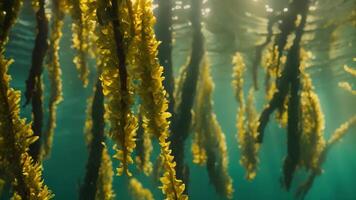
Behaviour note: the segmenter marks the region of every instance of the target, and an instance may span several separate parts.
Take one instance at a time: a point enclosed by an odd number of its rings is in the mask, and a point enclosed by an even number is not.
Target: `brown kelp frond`
[[[25,95],[26,99],[25,106],[31,101],[33,96],[36,91],[36,87],[37,81],[41,77],[43,69],[43,60],[46,55],[48,47],[47,37],[48,33],[48,21],[47,17],[45,13],[45,0],[33,0],[32,2],[36,11],[37,33],[34,47],[32,55],[32,63],[30,71],[28,78],[26,82],[26,90]]]
[[[180,67],[179,71],[179,75],[178,76],[175,80],[174,92],[173,95],[175,103],[174,106],[174,112],[176,113],[182,100],[181,98],[182,96],[183,83],[185,82],[187,74],[187,69],[189,64],[190,58],[188,58],[187,61],[187,63]]]
[[[325,147],[324,132],[324,118],[318,97],[314,90],[310,76],[303,70],[301,73],[301,83],[302,87],[301,96],[300,106],[301,112],[301,127],[302,132],[301,139],[301,155],[300,164],[310,170],[314,169],[318,167],[318,160],[322,151]]]
[[[235,91],[235,95],[239,105],[237,115],[237,121],[236,125],[238,132],[237,136],[239,147],[241,154],[240,163],[246,170],[246,180],[253,180],[256,175],[256,171],[258,163],[258,156],[259,144],[256,143],[258,120],[254,105],[254,91],[251,87],[248,97],[246,105],[245,100],[243,89],[244,83],[244,73],[246,69],[243,58],[238,52],[233,59],[234,68],[233,69],[233,86]]]
[[[46,129],[43,136],[44,140],[42,147],[42,157],[48,157],[50,153],[52,146],[54,131],[56,127],[56,115],[57,105],[63,100],[62,94],[62,90],[61,69],[59,59],[59,46],[60,40],[62,36],[62,29],[63,25],[64,13],[69,7],[66,0],[61,1],[57,0],[52,0],[52,20],[51,31],[49,39],[50,43],[47,56],[47,67],[50,83],[50,88],[49,113],[49,117]]]
[[[104,146],[101,157],[101,162],[99,170],[98,178],[96,186],[96,192],[95,199],[98,200],[111,200],[115,199],[115,194],[113,188],[113,178],[114,174],[112,166],[112,162],[108,151],[106,145],[103,144]]]
[[[194,150],[192,155],[199,161],[198,164],[202,165],[206,163],[207,168],[210,180],[219,195],[231,199],[233,194],[232,180],[228,173],[228,157],[225,136],[217,120],[213,110],[212,94],[214,86],[212,78],[210,74],[210,66],[207,60],[204,58],[201,68],[197,88],[197,93],[193,109],[194,113],[193,118],[193,126],[196,140],[196,148],[200,148],[198,154],[194,154]],[[195,147],[192,145],[193,151]]]
[[[354,69],[346,65],[344,65],[344,70],[349,74],[353,76],[356,76],[356,69]],[[356,60],[353,61],[356,62]]]
[[[327,148],[329,148],[334,145],[334,144],[342,139],[342,138],[347,132],[350,128],[356,125],[356,116],[354,116],[340,126],[339,128],[335,130],[331,137],[327,142]]]
[[[160,159],[161,158],[163,165],[163,171],[164,171],[163,175],[160,179],[162,186],[159,187],[162,189],[163,194],[165,194],[166,198],[164,199],[169,200],[187,200],[188,196],[184,194],[183,193],[185,189],[185,184],[180,180],[176,178],[176,173],[175,169],[176,163],[174,160],[174,158],[171,154],[170,146],[170,142],[167,142],[168,135],[166,135],[162,134],[159,138],[159,142],[161,147]]]
[[[356,95],[356,90],[354,90],[349,82],[343,81],[344,82],[339,82],[338,85],[339,87],[349,92],[354,95]]]
[[[45,11],[45,0],[34,0],[33,2],[34,8],[36,12],[37,32],[34,47],[32,51],[32,61],[31,66],[26,83],[26,89],[25,94],[26,100],[25,105],[31,102],[32,106],[33,121],[32,128],[35,135],[39,136],[39,140],[38,140],[30,146],[30,154],[36,162],[41,159],[41,150],[43,138],[42,139],[43,111],[43,96],[42,98],[43,88],[42,82],[43,62],[45,57],[47,53],[48,47],[48,20]]]
[[[339,81],[338,86],[341,88],[351,93],[351,94],[356,95],[356,90],[355,90],[352,88],[352,84],[348,82],[344,81],[341,82],[340,83]],[[356,76],[356,69],[354,69],[346,65],[344,65],[344,71],[353,76]],[[353,60],[356,61],[356,59]]]
[[[137,90],[142,100],[141,107],[140,107],[143,118],[143,125],[145,133],[158,137],[163,134],[168,134],[168,129],[169,125],[168,118],[172,115],[167,112],[168,106],[168,101],[166,97],[166,92],[163,86],[163,68],[159,63],[157,56],[157,48],[159,44],[155,37],[153,27],[155,23],[155,18],[151,9],[153,3],[149,0],[143,0],[139,1],[141,12],[138,20],[142,27],[139,37],[138,56],[138,64],[135,70],[140,81]]]
[[[80,78],[85,88],[87,86],[88,82],[89,69],[87,61],[89,55],[93,55],[92,47],[95,40],[95,37],[93,40],[93,34],[91,34],[95,32],[95,18],[96,14],[95,10],[95,6],[96,1],[92,0],[72,0],[71,3],[71,10],[70,10],[73,22],[72,23],[72,46],[76,51],[76,55],[73,60],[74,63],[78,71]]]
[[[90,117],[92,122],[92,126],[90,130],[91,139],[88,145],[89,154],[86,166],[86,169],[84,181],[80,188],[80,192],[79,199],[84,200],[93,200],[96,194],[98,183],[100,172],[100,168],[103,160],[102,156],[105,146],[103,145],[105,138],[105,131],[104,108],[104,98],[101,81],[98,78],[95,86],[94,91],[93,100],[91,106],[92,111]]]
[[[137,119],[131,109],[133,102],[133,90],[131,81],[131,77],[127,72],[127,56],[125,51],[127,48],[127,42],[126,42],[128,35],[124,35],[129,31],[127,24],[130,20],[126,5],[123,1],[118,5],[118,1],[113,1],[112,4],[111,23],[104,24],[99,27],[99,36],[97,42],[99,50],[100,48],[99,55],[103,68],[101,78],[103,86],[103,92],[107,100],[106,111],[106,115],[110,122],[111,128],[110,135],[116,143],[116,147],[117,152],[115,156],[120,162],[117,172],[120,176],[124,171],[127,175],[131,175],[128,169],[129,164],[133,164],[133,160],[131,154],[136,146],[135,141],[137,125]],[[103,0],[99,2],[97,14],[99,20],[106,7],[107,8],[111,6],[108,1]],[[122,19],[117,18],[118,13]]]
[[[14,193],[13,199],[23,199],[38,200],[51,199],[53,196],[50,190],[43,183],[40,164],[34,162],[30,155],[27,153],[29,146],[39,138],[34,136],[30,125],[25,123],[25,119],[21,119],[19,116],[20,108],[20,92],[9,87],[10,77],[7,73],[8,68],[11,63],[11,61],[6,60],[3,55],[0,55],[0,137],[0,156],[1,162],[0,166],[4,171],[6,178],[11,181],[12,186]]]
[[[307,194],[311,188],[313,184],[316,177],[322,174],[322,164],[325,162],[327,153],[329,152],[330,148],[343,138],[347,132],[350,128],[355,126],[356,124],[356,116],[353,116],[347,121],[340,125],[340,127],[336,129],[329,139],[319,155],[316,162],[317,166],[311,171],[306,181],[299,185],[296,192],[296,196],[302,199],[304,199]]]
[[[176,178],[175,165],[167,139],[169,135],[169,125],[168,118],[172,115],[167,111],[168,107],[168,102],[165,90],[163,86],[163,68],[159,63],[157,56],[157,48],[159,43],[156,41],[153,28],[155,21],[152,9],[152,0],[141,0],[138,2],[139,6],[139,15],[137,15],[141,27],[138,28],[139,32],[138,61],[139,67],[135,70],[140,81],[140,86],[138,92],[142,100],[141,109],[140,107],[143,117],[143,127],[146,134],[153,135],[159,139],[159,143],[161,147],[161,151],[160,156],[163,162],[164,168],[164,173],[161,179],[162,184],[161,188],[167,199],[187,199],[187,196],[182,194],[185,188],[185,186],[182,181]]]
[[[85,142],[88,148],[93,138],[93,134],[92,136],[91,131],[93,127],[92,112],[93,112],[92,108],[94,97],[95,96],[89,96],[87,100],[86,117],[83,131],[85,139]],[[97,90],[96,89],[95,87],[93,91]]]
[[[136,150],[136,157],[135,159],[138,169],[144,172],[145,175],[150,175],[153,169],[153,165],[150,159],[153,148],[151,138],[153,136],[143,130],[142,123],[142,118],[141,109],[139,109],[139,127],[137,131]]]
[[[234,66],[233,71],[233,79],[232,84],[234,88],[235,96],[239,104],[244,104],[244,98],[243,91],[244,79],[243,77],[246,70],[246,66],[242,56],[240,53],[236,53],[234,57],[232,62]]]
[[[143,187],[141,183],[136,179],[135,178],[131,178],[129,182],[129,190],[132,198],[136,200],[154,200],[154,198],[150,190]]]

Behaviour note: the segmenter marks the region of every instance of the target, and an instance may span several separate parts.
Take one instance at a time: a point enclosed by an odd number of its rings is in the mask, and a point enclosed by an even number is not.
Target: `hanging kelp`
[[[143,187],[141,183],[136,179],[135,178],[131,178],[129,182],[129,189],[132,199],[139,200],[154,200],[153,196],[150,190]]]
[[[135,147],[135,140],[137,125],[137,120],[133,113],[131,108],[133,104],[133,78],[137,78],[135,85],[139,85],[138,92],[142,100],[141,106],[143,118],[144,130],[150,134],[158,137],[161,148],[161,152],[160,156],[163,162],[164,168],[164,174],[161,180],[163,184],[161,188],[167,199],[188,199],[183,193],[184,189],[184,184],[176,178],[173,159],[167,140],[168,134],[168,123],[167,119],[170,115],[167,111],[168,105],[165,97],[166,93],[162,85],[162,72],[163,68],[159,65],[156,57],[158,42],[155,40],[153,32],[153,24],[154,20],[151,1],[136,1],[134,6],[130,0],[120,1],[113,0],[110,3],[106,1],[100,1],[97,9],[98,20],[101,25],[100,30],[101,35],[98,40],[100,46],[102,59],[105,64],[101,78],[103,82],[104,94],[108,99],[107,111],[111,126],[111,134],[118,146],[116,157],[121,161],[118,170],[119,175],[124,172],[129,175],[128,164],[134,163],[131,154]],[[108,9],[110,12],[110,18],[106,17]],[[153,105],[154,109],[148,108],[147,105]],[[147,91],[140,90],[140,87],[144,87]],[[112,23],[107,23],[109,18]]]
[[[104,147],[103,143],[105,139],[104,134],[105,123],[104,120],[104,97],[102,92],[102,88],[101,81],[97,80],[96,86],[94,90],[94,95],[92,103],[92,109],[91,116],[92,126],[90,131],[91,137],[90,143],[88,144],[89,154],[88,161],[86,167],[86,172],[84,182],[81,187],[80,194],[80,199],[87,200],[94,200],[97,190],[100,169],[99,169],[103,160],[102,156]]]
[[[301,135],[300,116],[299,117],[300,108],[300,43],[306,21],[309,0],[303,0],[302,2],[296,1],[292,1],[289,6],[288,10],[290,10],[289,14],[284,17],[280,26],[281,32],[276,38],[276,44],[278,47],[278,62],[281,57],[287,42],[287,38],[290,33],[295,30],[295,37],[288,53],[285,66],[276,81],[276,91],[270,101],[261,114],[259,120],[258,134],[257,141],[262,142],[264,130],[269,120],[269,116],[278,108],[282,107],[287,97],[288,99],[288,107],[287,114],[288,112],[287,135],[287,156],[285,160],[283,169],[284,173],[284,185],[289,190],[292,179],[300,158],[300,143]]]
[[[310,173],[306,181],[301,184],[298,188],[296,194],[297,197],[301,197],[303,200],[311,188],[316,177],[322,174],[322,170],[321,165],[325,162],[326,158],[326,156],[332,146],[342,139],[347,132],[350,128],[355,126],[356,124],[356,116],[354,116],[351,118],[340,126],[340,127],[336,129],[327,142],[323,149],[321,149],[321,152],[315,163],[315,165],[313,169]]]
[[[267,33],[266,39],[262,44],[256,45],[255,52],[255,57],[252,64],[252,78],[255,90],[258,90],[259,86],[258,85],[258,69],[261,63],[262,53],[265,47],[272,41],[273,31],[273,26],[277,20],[279,18],[271,14],[268,16]]]
[[[197,88],[197,92],[193,110],[194,114],[193,123],[195,134],[192,148],[194,160],[198,161],[197,164],[206,164],[210,180],[214,186],[218,194],[226,198],[231,199],[233,194],[233,190],[232,179],[228,173],[228,158],[227,147],[225,139],[225,134],[223,133],[214,113],[213,108],[212,94],[214,87],[213,81],[210,72],[210,66],[205,58],[200,69],[200,74]]]
[[[304,167],[308,170],[313,170],[318,167],[317,163],[321,153],[325,146],[324,133],[324,116],[322,112],[320,103],[317,95],[314,90],[310,76],[306,73],[307,61],[311,56],[310,54],[303,49],[301,49],[300,55],[301,65],[300,63],[301,77],[300,112],[301,118],[300,122],[301,130],[301,137],[300,144],[301,148],[300,155],[299,167]]]
[[[96,182],[96,189],[95,200],[114,200],[115,198],[115,194],[113,188],[113,178],[114,174],[112,166],[112,162],[108,151],[106,145],[102,144],[104,146],[102,150],[101,160],[100,165],[98,176],[98,178]]]
[[[152,135],[145,131],[144,132],[143,126],[141,109],[139,109],[139,127],[137,131],[136,150],[136,157],[135,159],[138,169],[144,172],[145,175],[150,175],[153,169],[153,165],[150,159],[151,154],[153,149],[151,139]]]
[[[42,178],[42,168],[40,164],[35,162],[27,152],[30,145],[38,139],[38,137],[34,136],[29,124],[26,124],[25,119],[21,119],[19,115],[20,111],[20,92],[15,90],[9,86],[10,77],[7,73],[9,65],[13,62],[10,60],[6,60],[4,56],[5,46],[11,26],[15,23],[22,1],[16,0],[18,1],[6,1],[0,3],[0,11],[3,15],[0,21],[0,31],[1,35],[0,46],[0,119],[0,170],[2,173],[0,178],[10,182],[12,187],[13,195],[12,199],[18,200],[22,199],[37,200],[51,199],[53,196],[50,190],[44,184]]]
[[[173,95],[174,89],[173,65],[172,62],[173,36],[172,17],[172,0],[158,0],[157,3],[158,7],[156,10],[157,21],[155,30],[157,40],[161,42],[158,48],[158,58],[161,64],[164,68],[163,76],[164,76],[163,84],[166,90],[168,95],[169,105],[168,112],[173,113],[174,109],[175,100]]]
[[[188,138],[190,130],[192,118],[191,110],[193,106],[196,90],[197,81],[199,76],[199,69],[204,53],[204,37],[202,31],[201,18],[201,14],[202,0],[191,0],[191,14],[190,19],[192,26],[192,47],[191,54],[186,71],[186,76],[183,80],[181,88],[182,88],[182,92],[176,91],[181,96],[177,98],[180,100],[180,104],[176,106],[176,112],[173,116],[171,130],[172,134],[171,138],[172,144],[172,153],[174,156],[176,163],[176,169],[178,178],[183,180],[187,185],[188,181],[189,168],[184,162],[184,152],[185,140]]]
[[[131,36],[123,33],[127,33],[131,22],[127,7],[127,1],[121,1],[119,2],[115,0],[111,1],[111,7],[108,1],[102,0],[97,2],[99,3],[97,12],[99,23],[104,20],[103,15],[108,14],[106,10],[110,9],[111,13],[111,23],[102,24],[99,28],[98,46],[101,50],[99,56],[103,63],[103,72],[101,78],[103,86],[103,92],[108,100],[106,107],[106,114],[110,122],[111,127],[110,134],[117,145],[117,153],[115,157],[120,161],[120,165],[117,170],[118,174],[120,175],[124,172],[129,175],[131,175],[128,169],[129,164],[134,163],[131,154],[135,147],[135,140],[137,125],[137,120],[131,109],[133,102],[133,91],[131,79],[127,72],[127,54],[125,50],[128,48],[128,41]],[[118,15],[120,16],[121,20],[119,20]]]
[[[245,100],[243,89],[244,85],[244,75],[246,68],[243,58],[238,52],[233,59],[234,68],[233,69],[233,82],[232,82],[235,93],[236,98],[239,105],[237,117],[237,121],[236,125],[238,132],[237,136],[238,140],[239,148],[241,152],[240,164],[246,169],[246,180],[253,180],[256,175],[256,171],[258,163],[258,158],[259,144],[256,143],[258,120],[254,105],[254,89],[252,88],[250,89],[246,105]]]
[[[169,124],[168,119],[171,113],[167,112],[168,106],[168,102],[166,96],[166,92],[163,86],[163,79],[162,75],[163,71],[163,67],[159,65],[159,62],[157,58],[157,48],[159,43],[156,41],[153,28],[155,20],[152,10],[152,0],[139,0],[140,14],[138,17],[139,23],[142,27],[137,29],[141,31],[139,34],[138,65],[139,67],[135,70],[139,77],[140,83],[138,90],[138,92],[142,100],[141,109],[140,107],[143,117],[143,126],[144,130],[147,134],[156,136],[158,138],[161,149],[160,157],[163,165],[163,177],[160,179],[162,183],[161,188],[167,199],[187,199],[187,196],[182,194],[185,188],[185,186],[182,181],[176,178],[175,163],[173,160],[175,158],[171,155],[170,144],[167,140],[169,135]]]
[[[71,8],[70,10],[73,22],[72,23],[72,46],[76,51],[76,55],[73,60],[74,63],[79,73],[79,76],[85,88],[87,86],[88,82],[89,69],[88,67],[87,60],[89,56],[91,43],[90,35],[94,32],[95,28],[95,24],[88,18],[92,15],[95,14],[95,10],[89,9],[95,7],[90,4],[95,4],[95,1],[91,0],[71,0]]]
[[[67,0],[52,0],[52,20],[51,31],[49,39],[50,43],[47,56],[47,68],[50,81],[50,91],[49,110],[49,118],[47,124],[46,129],[43,136],[42,157],[46,157],[49,156],[52,146],[54,131],[56,127],[56,112],[57,106],[62,100],[62,92],[61,69],[59,59],[59,45],[62,34],[63,21],[65,12],[68,8]]]
[[[349,82],[343,81],[338,83],[339,87],[351,93],[351,94],[356,95],[356,90],[354,90]],[[346,65],[344,65],[344,68],[345,72],[346,72],[354,77],[356,77],[356,70]],[[354,61],[356,62],[356,58]]]
[[[25,93],[26,101],[25,105],[31,102],[32,106],[33,121],[32,128],[35,135],[39,137],[39,140],[38,140],[30,146],[30,155],[36,160],[40,160],[41,147],[43,138],[42,137],[43,113],[43,99],[42,95],[43,91],[42,79],[43,65],[43,61],[47,53],[48,45],[47,36],[48,38],[48,20],[45,11],[45,0],[33,0],[33,6],[36,11],[37,33],[34,47],[32,53],[32,63],[28,77],[26,81],[26,89]]]

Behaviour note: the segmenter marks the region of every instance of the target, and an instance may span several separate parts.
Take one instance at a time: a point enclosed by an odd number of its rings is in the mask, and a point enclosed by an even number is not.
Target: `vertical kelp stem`
[[[47,51],[48,47],[47,36],[48,38],[48,20],[45,13],[45,0],[38,0],[38,6],[36,14],[37,28],[37,33],[34,48],[32,54],[32,63],[31,67],[26,84],[26,90],[25,94],[26,100],[25,106],[32,100],[33,126],[33,130],[35,135],[40,138],[35,143],[30,146],[30,153],[32,157],[36,160],[38,160],[40,155],[40,151],[42,139],[42,123],[43,119],[42,90],[42,81],[43,61]]]
[[[120,30],[119,16],[118,15],[119,10],[118,1],[116,0],[111,0],[112,8],[111,13],[113,18],[112,21],[115,42],[116,44],[116,50],[118,61],[120,88],[120,93],[123,97],[128,95],[127,80],[128,78],[126,64],[126,56],[124,50],[124,39]],[[120,103],[120,107],[124,110],[130,110],[129,105],[125,102],[125,98],[121,98]],[[121,126],[120,126],[122,130],[119,132],[123,133],[125,132],[124,128],[126,124],[125,118],[121,118],[120,122]],[[125,134],[121,134],[121,141],[123,142],[122,146],[125,148],[126,144]],[[126,165],[127,167],[126,159],[123,159],[123,163],[124,169],[122,170],[126,171]],[[123,151],[123,157],[126,158],[127,156],[127,151]]]
[[[172,154],[174,155],[176,163],[177,178],[183,180],[186,184],[188,181],[188,177],[186,177],[185,171],[189,169],[184,164],[184,146],[185,141],[189,135],[190,127],[192,118],[191,111],[194,101],[196,91],[196,87],[199,74],[199,68],[204,52],[204,42],[201,24],[201,0],[191,0],[191,20],[193,32],[193,36],[192,51],[189,63],[187,69],[186,78],[184,81],[182,88],[180,105],[177,106],[177,110],[176,115],[173,116],[172,121],[172,129],[171,127],[172,134],[171,138],[172,144]]]
[[[104,98],[102,90],[102,82],[98,79],[96,84],[95,89],[94,97],[92,103],[92,109],[91,116],[93,125],[91,130],[91,134],[92,134],[89,146],[89,154],[88,161],[86,167],[86,172],[84,182],[81,187],[80,191],[80,195],[79,199],[86,200],[94,200],[96,195],[97,187],[97,182],[99,174],[99,169],[101,165],[102,159],[102,154],[104,146],[103,147],[104,137],[104,129],[105,125],[104,118]]]
[[[264,109],[261,114],[259,120],[258,134],[257,141],[261,143],[263,139],[264,134],[264,130],[269,121],[269,117],[274,111],[282,106],[287,95],[289,91],[290,77],[293,76],[292,74],[299,71],[293,71],[293,67],[300,67],[289,60],[289,64],[286,64],[281,74],[276,81],[276,85],[277,89],[269,103]],[[292,32],[289,30],[295,30],[297,16],[300,15],[306,17],[308,9],[308,0],[303,0],[302,2],[294,1],[290,4],[288,9],[292,11],[282,20],[281,28],[280,26],[281,32],[277,37],[275,42],[278,47],[278,51],[280,51],[278,55],[278,62],[277,66],[279,66],[280,59],[284,48],[286,44],[287,37]],[[304,24],[300,24],[298,28],[302,31],[298,31],[301,38],[302,32],[303,27],[304,29]],[[294,53],[298,53],[299,49],[299,43],[298,46],[298,50],[295,48]],[[293,59],[293,56],[289,56],[293,53],[287,53],[290,58],[288,59]],[[300,41],[300,39],[295,38],[294,44],[297,40]],[[298,60],[300,58],[294,58]]]
[[[172,0],[158,0],[157,17],[156,30],[156,34],[157,40],[161,41],[158,52],[158,58],[162,66],[164,66],[164,71],[163,75],[165,78],[163,81],[164,86],[168,94],[169,104],[168,112],[172,113],[174,116],[174,103],[175,103],[173,95],[174,87],[173,67],[172,60],[172,28],[173,30],[172,23]]]
[[[288,54],[286,66],[291,66],[291,70],[289,78],[290,80],[290,95],[288,105],[288,124],[287,133],[288,131],[287,140],[287,145],[288,147],[287,152],[287,156],[284,163],[284,180],[286,188],[289,189],[293,176],[293,174],[296,168],[300,158],[300,146],[301,132],[302,134],[300,123],[300,73],[300,43],[306,21],[306,12],[303,12],[302,18],[299,26],[296,31],[296,36],[293,45],[290,50]]]

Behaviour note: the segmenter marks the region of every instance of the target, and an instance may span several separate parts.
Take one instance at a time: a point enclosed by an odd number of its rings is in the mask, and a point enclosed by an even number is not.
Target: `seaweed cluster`
[[[61,75],[60,47],[66,15],[71,17],[72,44],[75,54],[73,60],[83,87],[93,86],[93,94],[87,101],[87,114],[84,130],[88,156],[83,180],[80,184],[79,199],[88,200],[111,200],[122,195],[115,194],[113,185],[114,175],[128,175],[127,187],[133,199],[154,199],[153,192],[145,188],[135,175],[137,171],[160,180],[160,188],[166,200],[188,200],[189,166],[186,160],[185,145],[192,135],[191,151],[194,164],[206,167],[210,182],[222,198],[232,199],[235,188],[229,172],[229,159],[226,138],[215,111],[213,98],[214,84],[204,37],[204,8],[206,1],[191,0],[189,21],[191,40],[190,54],[177,79],[173,75],[172,53],[173,37],[173,1],[159,0],[156,23],[153,0],[32,0],[36,18],[36,35],[31,65],[26,83],[25,105],[32,104],[32,124],[20,117],[20,92],[11,87],[8,69],[12,61],[5,58],[5,49],[11,28],[15,23],[22,4],[22,0],[5,0],[0,3],[0,193],[9,186],[12,199],[52,199],[53,195],[42,179],[42,160],[49,157],[57,124],[56,110],[63,98]],[[327,140],[324,135],[325,122],[319,98],[315,89],[309,67],[312,54],[303,44],[311,0],[291,0],[287,8],[288,12],[270,14],[267,19],[267,34],[264,42],[254,45],[253,62],[244,62],[248,56],[239,49],[234,49],[232,82],[233,90],[238,105],[236,118],[237,142],[240,153],[239,162],[246,171],[245,178],[252,182],[257,175],[261,148],[267,127],[273,114],[279,126],[286,129],[287,147],[283,167],[282,184],[286,190],[290,189],[298,170],[304,170],[308,177],[297,189],[296,196],[303,199],[311,187],[316,177],[322,174],[322,166],[330,149],[356,124],[356,116],[343,123]],[[260,64],[264,70],[265,80],[264,86],[265,104],[259,114],[255,101],[260,91],[258,77]],[[47,109],[44,94],[44,69],[48,72],[50,94]],[[339,86],[354,95],[355,91],[350,82],[342,81]],[[345,65],[344,70],[348,75],[356,76],[354,68]],[[157,159],[151,159],[156,143],[160,149]],[[119,160],[115,174],[111,158]],[[251,82],[247,81],[246,71],[252,71]],[[88,74],[96,72],[94,81]],[[113,142],[114,156],[109,150]],[[91,59],[95,60],[95,67],[91,66]],[[274,34],[275,24],[279,30]],[[212,6],[218,6],[214,0]],[[346,21],[352,21],[352,15]]]

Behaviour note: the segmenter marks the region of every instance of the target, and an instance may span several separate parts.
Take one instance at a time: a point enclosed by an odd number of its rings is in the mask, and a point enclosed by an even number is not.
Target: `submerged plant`
[[[35,135],[39,137],[37,141],[30,146],[30,154],[36,161],[41,160],[41,150],[43,139],[43,132],[42,128],[43,124],[43,84],[42,82],[43,62],[48,50],[48,33],[49,29],[48,24],[48,20],[45,11],[45,0],[33,0],[32,2],[36,11],[37,33],[34,47],[32,53],[32,61],[30,71],[28,77],[26,81],[26,89],[25,94],[26,100],[25,105],[32,103],[32,107],[33,121],[32,128]]]
[[[192,147],[194,160],[199,164],[206,165],[211,183],[213,184],[218,194],[226,198],[232,199],[233,195],[233,190],[232,179],[228,173],[228,156],[225,135],[222,131],[215,114],[213,108],[212,94],[214,86],[212,78],[210,74],[210,67],[206,59],[202,62],[197,88],[197,92],[193,110],[194,113],[193,118],[193,125],[195,133]],[[197,152],[196,149],[200,149]]]
[[[154,200],[153,196],[150,190],[143,187],[141,183],[136,179],[135,178],[131,178],[129,182],[129,190],[131,194],[132,197],[136,200]]]
[[[39,139],[32,132],[30,124],[26,124],[25,119],[21,119],[19,115],[20,111],[20,92],[13,89],[9,85],[11,77],[8,74],[8,68],[12,61],[10,60],[6,60],[4,56],[6,41],[7,41],[9,32],[17,17],[22,1],[16,1],[4,2],[7,4],[0,3],[0,11],[6,15],[0,22],[1,29],[0,30],[1,35],[0,46],[0,170],[2,173],[0,178],[11,183],[13,196],[12,199],[17,200],[23,199],[36,200],[43,200],[51,199],[53,196],[51,192],[43,182],[42,177],[42,166],[34,161],[32,157],[28,154],[29,146]]]
[[[250,89],[246,105],[245,100],[243,89],[244,85],[244,74],[246,67],[242,56],[238,53],[234,56],[233,61],[234,66],[233,73],[233,85],[235,92],[236,99],[239,105],[237,117],[237,121],[236,125],[238,132],[237,136],[238,140],[239,148],[241,152],[240,164],[246,169],[246,180],[251,180],[255,179],[258,162],[258,158],[259,144],[255,142],[257,135],[258,120],[254,105],[254,89],[252,88]]]
[[[49,104],[48,108],[49,110],[49,117],[46,129],[43,135],[44,141],[42,147],[42,157],[46,157],[49,156],[52,147],[54,131],[56,127],[56,115],[57,105],[63,100],[62,94],[62,90],[61,69],[59,59],[59,45],[62,35],[62,28],[64,23],[63,21],[65,12],[68,8],[68,4],[66,0],[61,1],[59,0],[52,0],[52,18],[51,33],[49,39],[50,43],[48,51],[47,60],[47,68],[50,81],[50,91],[51,89]]]
[[[356,95],[356,90],[354,90],[349,82],[343,81],[338,83],[339,87],[349,92],[354,95]],[[354,77],[356,77],[356,70],[346,65],[344,65],[344,71],[353,76]]]

